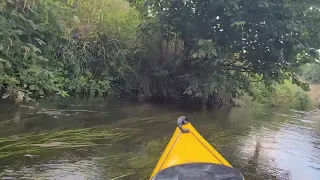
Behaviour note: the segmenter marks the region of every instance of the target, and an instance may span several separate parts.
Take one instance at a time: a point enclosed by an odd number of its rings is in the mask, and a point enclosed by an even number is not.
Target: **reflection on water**
[[[320,111],[303,112],[290,110],[276,109],[260,109],[226,108],[211,110],[206,109],[182,108],[175,105],[156,105],[135,103],[118,100],[98,100],[57,100],[53,101],[45,100],[38,105],[26,105],[19,108],[13,105],[5,104],[0,104],[0,179],[7,179],[148,179],[161,153],[173,132],[175,125],[175,119],[181,115],[186,115],[202,135],[236,168],[243,172],[247,179],[320,179]]]

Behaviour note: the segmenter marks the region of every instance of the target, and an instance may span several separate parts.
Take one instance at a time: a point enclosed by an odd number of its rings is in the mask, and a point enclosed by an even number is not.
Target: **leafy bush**
[[[285,107],[294,109],[305,110],[311,107],[312,103],[309,97],[305,91],[300,87],[294,84],[293,85],[291,81],[285,79],[284,83],[280,84],[274,84],[272,87],[268,88],[263,84],[258,82],[259,83],[252,83],[251,86],[253,100],[253,104],[255,105],[259,104],[264,106],[275,107]]]
[[[137,45],[136,31],[140,22],[139,13],[135,10],[124,0],[115,1],[111,0],[69,1],[51,1],[47,0],[41,1],[29,1],[16,0],[12,1],[1,1],[0,11],[0,85],[4,99],[9,96],[18,100],[28,100],[33,97],[55,94],[66,96],[70,94],[97,95],[101,96],[113,93],[131,71],[128,60],[132,57],[133,47]]]
[[[46,43],[42,40],[44,29],[39,21],[40,20],[38,14],[33,10],[36,6],[35,2],[30,2],[21,6],[22,1],[17,0],[13,1],[1,1],[0,10],[0,64],[1,74],[0,84],[5,97],[11,96],[20,99],[29,99],[29,94],[36,92],[42,96],[44,92],[57,93],[64,93],[57,83],[58,79],[54,78],[54,73],[46,69],[45,64],[50,60],[44,57],[40,48],[40,47]]]
[[[301,77],[303,79],[306,81],[311,83],[312,84],[320,84],[320,64],[318,63],[314,63],[316,64],[309,64],[305,65],[299,69],[300,71],[298,73]]]
[[[294,68],[308,62],[312,62],[319,55],[315,50],[319,45],[317,38],[319,27],[313,23],[319,16],[319,12],[309,7],[319,3],[312,1],[305,1],[298,6],[295,2],[282,0],[276,1],[269,0],[249,2],[244,0],[232,1],[217,0],[213,2],[208,0],[200,1],[146,0],[142,8],[142,0],[128,0],[146,16],[141,27],[143,35],[142,40],[146,53],[139,51],[137,56],[141,65],[135,71],[137,76],[132,79],[133,88],[145,97],[159,97],[163,99],[177,99],[186,98],[203,103],[234,104],[233,99],[245,92],[250,92],[248,80],[255,76],[259,76],[258,80],[262,80],[267,84],[279,82],[292,77],[292,72]]]

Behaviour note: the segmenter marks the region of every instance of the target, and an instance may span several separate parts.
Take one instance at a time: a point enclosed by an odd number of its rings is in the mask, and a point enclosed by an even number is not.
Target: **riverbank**
[[[250,87],[250,93],[244,92],[237,94],[237,97],[233,97],[230,95],[226,97],[224,102],[220,101],[209,101],[204,103],[200,101],[191,98],[171,99],[158,99],[156,98],[148,99],[144,97],[140,98],[134,97],[125,97],[109,96],[99,99],[102,101],[107,101],[116,99],[129,100],[132,102],[141,103],[151,103],[160,105],[162,104],[182,106],[186,106],[193,108],[200,109],[204,106],[208,108],[219,108],[225,106],[230,107],[234,107],[234,106],[246,108],[247,107],[258,107],[271,108],[269,107],[287,108],[299,110],[308,110],[319,107],[320,101],[320,86],[314,85],[310,85],[310,91],[305,91],[300,87],[296,85],[291,83],[291,81],[287,80],[282,84],[275,84],[267,88],[263,83],[251,83],[249,89]],[[44,99],[50,98],[54,101],[66,99],[72,99],[76,100],[87,99],[95,99],[98,97],[88,96],[77,96],[62,97],[59,95],[50,95],[49,97],[43,98],[37,98],[32,101],[36,102],[40,102]],[[7,100],[1,100],[2,103],[13,103],[12,100],[5,99]],[[19,104],[24,104],[24,102],[15,102]]]

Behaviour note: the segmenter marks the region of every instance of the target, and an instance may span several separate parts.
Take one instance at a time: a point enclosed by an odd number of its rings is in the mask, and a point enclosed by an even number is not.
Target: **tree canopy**
[[[281,80],[284,76],[289,75],[292,69],[300,65],[314,60],[318,54],[316,50],[319,49],[320,28],[317,22],[319,18],[320,12],[318,8],[319,2],[310,0],[306,1],[286,0],[147,0],[145,4],[148,8],[148,16],[155,17],[164,39],[169,40],[177,36],[183,41],[185,58],[189,60],[201,62],[207,65],[211,65],[220,71],[227,75],[238,73],[241,74],[247,72],[253,75],[257,75],[265,80]]]

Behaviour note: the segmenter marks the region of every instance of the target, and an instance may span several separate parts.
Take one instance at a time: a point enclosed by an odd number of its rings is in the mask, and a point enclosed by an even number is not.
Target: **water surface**
[[[176,118],[182,115],[186,115],[201,134],[236,168],[243,172],[246,179],[312,179],[320,179],[320,109],[307,112],[280,109],[246,108],[224,108],[216,109],[188,108],[175,105],[158,105],[142,103],[137,103],[121,100],[106,100],[102,99],[88,100],[57,99],[51,100],[41,100],[38,105],[32,104],[20,107],[6,103],[0,104],[0,179],[130,179],[148,179],[162,151],[174,131]]]

